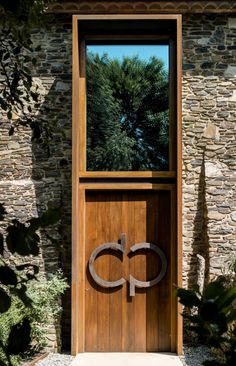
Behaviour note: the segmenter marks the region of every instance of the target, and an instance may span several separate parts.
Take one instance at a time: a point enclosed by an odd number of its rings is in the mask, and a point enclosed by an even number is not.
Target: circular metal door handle
[[[105,288],[112,288],[123,285],[126,281],[124,278],[120,278],[119,280],[115,281],[107,281],[101,278],[96,272],[94,268],[94,262],[97,256],[103,251],[107,249],[110,249],[121,252],[122,252],[123,255],[125,251],[125,235],[121,234],[121,244],[115,243],[106,243],[101,245],[96,248],[95,248],[90,257],[89,262],[89,271],[94,281],[99,285]]]
[[[159,255],[161,262],[161,270],[157,276],[153,279],[148,281],[141,281],[135,278],[131,275],[130,276],[130,296],[135,296],[135,287],[142,288],[147,288],[151,287],[160,282],[165,275],[167,270],[167,260],[165,255],[163,251],[157,246],[151,243],[141,243],[133,245],[129,250],[133,253],[139,250],[143,249],[147,249],[152,250]]]

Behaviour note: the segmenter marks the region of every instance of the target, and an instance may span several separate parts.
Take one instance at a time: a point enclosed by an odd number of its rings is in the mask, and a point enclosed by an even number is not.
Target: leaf
[[[0,313],[4,313],[5,312],[10,308],[11,304],[11,299],[7,293],[0,287]]]
[[[227,316],[227,320],[229,323],[235,321],[236,321],[236,308],[232,308],[228,315]]]
[[[218,316],[217,321],[215,321],[216,326],[217,324],[218,330],[217,328],[218,336],[219,336],[225,333],[226,331],[227,333],[228,328],[227,319],[225,314],[224,313],[220,313]]]
[[[33,255],[35,256],[39,254],[39,248],[38,243],[39,245],[40,240],[39,236],[34,232],[33,232],[23,224],[16,220],[13,220],[13,225],[9,225],[7,229],[8,234],[6,238],[6,242],[9,250],[10,250],[12,254],[17,253],[24,256],[27,255]]]
[[[41,135],[41,131],[40,127],[36,124],[35,123],[31,125],[32,133],[32,140],[37,139],[39,139]]]
[[[217,318],[219,315],[218,309],[217,305],[213,302],[207,302],[203,304],[200,309],[200,314],[204,320],[208,321],[212,321],[217,320]]]
[[[18,71],[14,73],[14,76],[12,81],[11,88],[14,90],[11,90],[15,92],[13,93],[17,93],[20,94],[20,92],[17,88],[19,83],[20,77],[20,75]]]
[[[26,294],[27,288],[25,285],[22,285],[20,289],[15,289],[15,292],[14,292],[23,303],[26,307],[30,307],[32,303],[32,301],[30,297]]]
[[[17,253],[20,251],[19,255],[20,254],[21,254],[23,247],[24,249],[25,243],[25,237],[26,229],[25,225],[20,223],[16,220],[14,220],[13,223],[13,225],[9,225],[7,228],[8,236],[7,234],[6,241],[7,245],[9,250],[14,254],[16,251]]]
[[[201,303],[200,299],[198,297],[195,292],[192,292],[194,291],[179,288],[178,290],[177,288],[177,295],[180,299],[180,303],[187,307],[191,308],[194,306],[199,306]]]
[[[16,286],[17,284],[17,277],[15,273],[9,266],[5,265],[6,266],[0,266],[0,282],[4,285],[11,285]]]
[[[0,232],[0,255],[4,256],[3,255],[4,251],[4,239],[2,234]]]
[[[7,113],[7,117],[10,121],[12,118],[12,113],[13,112],[9,111]]]
[[[50,208],[45,212],[44,212],[42,216],[40,218],[41,227],[45,227],[50,226],[55,224],[59,221],[61,217],[61,213],[59,208]]]
[[[209,300],[215,299],[219,297],[220,297],[221,294],[223,294],[225,289],[224,288],[223,284],[219,281],[216,280],[208,284],[206,288],[205,289],[203,296],[204,296],[204,299]]]
[[[0,96],[0,104],[1,108],[5,111],[7,110],[8,106],[7,102],[2,98]]]
[[[236,298],[236,288],[228,288],[230,289],[225,289],[224,293],[222,293],[220,297],[216,300],[216,303],[219,308],[220,309],[224,310],[230,305],[231,305]]]
[[[12,136],[14,133],[14,128],[12,125],[9,130],[9,134],[8,132],[9,136]]]
[[[7,212],[4,207],[4,205],[0,203],[0,221],[4,220],[4,216],[8,213]]]
[[[31,328],[29,319],[25,318],[22,323],[19,323],[13,326],[9,335],[6,348],[9,355],[17,355],[26,351],[29,347],[31,340],[30,331],[31,333]]]
[[[43,213],[41,217],[37,218],[32,218],[34,219],[29,220],[30,224],[30,229],[35,231],[36,230],[40,228],[44,228],[55,224],[58,222],[61,216],[60,209],[58,208],[53,209],[52,207],[45,212]]]

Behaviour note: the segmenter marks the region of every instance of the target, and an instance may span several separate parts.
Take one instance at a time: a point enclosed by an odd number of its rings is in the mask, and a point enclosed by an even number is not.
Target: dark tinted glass
[[[168,170],[169,164],[169,105],[168,94],[169,82],[168,78],[169,70],[169,62],[168,58],[169,50],[167,45],[87,45],[86,50],[87,105],[87,171],[153,171]]]

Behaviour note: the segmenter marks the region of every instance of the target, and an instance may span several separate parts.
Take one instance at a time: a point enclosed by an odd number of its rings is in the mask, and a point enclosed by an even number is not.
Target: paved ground
[[[178,356],[170,354],[140,353],[84,353],[82,354],[78,354],[72,362],[71,366],[132,366],[183,366]]]

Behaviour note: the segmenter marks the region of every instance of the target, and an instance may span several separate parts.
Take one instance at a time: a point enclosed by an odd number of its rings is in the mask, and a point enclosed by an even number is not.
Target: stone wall
[[[61,222],[58,226],[63,251],[59,252],[49,241],[44,240],[40,259],[41,271],[47,275],[55,272],[61,265],[70,284],[71,267],[70,269],[71,253],[70,247],[71,243],[71,123],[71,50],[72,46],[71,41],[71,17],[67,19],[54,18],[54,24],[47,29],[35,30],[32,36],[34,45],[41,45],[41,49],[37,55],[37,68],[34,74],[34,80],[39,86],[42,97],[40,108],[37,112],[37,118],[52,134],[47,143],[35,140],[31,141],[32,132],[30,128],[19,127],[12,136],[9,136],[9,121],[2,121],[0,127],[1,132],[0,145],[0,202],[4,204],[8,214],[6,219],[10,220],[16,218],[24,222],[33,216],[37,216],[48,208],[61,206],[63,214]],[[62,315],[62,331],[64,335],[62,347],[70,348],[70,290],[68,290],[63,300],[64,311]],[[49,328],[47,339],[48,347],[55,350],[61,346],[58,340],[59,330],[57,324],[52,324]]]
[[[183,17],[183,244],[184,262],[183,273],[185,286],[190,285],[196,280],[196,255],[201,254],[205,257],[208,270],[207,276],[212,277],[220,272],[224,261],[236,248],[235,230],[236,226],[236,141],[236,21],[225,16],[195,15],[189,16]],[[62,205],[63,218],[59,228],[64,251],[59,254],[48,241],[42,245],[41,267],[47,272],[53,272],[61,264],[69,281],[71,272],[70,262],[71,250],[71,68],[71,19],[56,18],[51,28],[33,32],[34,45],[41,44],[42,48],[37,55],[38,64],[35,76],[43,96],[41,106],[38,112],[38,119],[52,131],[52,137],[47,145],[31,141],[31,130],[21,128],[12,136],[8,136],[9,122],[1,122],[0,163],[0,197],[8,212],[8,219],[17,218],[24,221],[32,216],[37,215],[49,206]],[[70,289],[63,299],[64,312],[62,318],[63,347],[67,349],[70,345]],[[56,348],[57,332],[50,329],[49,344]]]
[[[236,192],[235,188],[236,176],[236,36],[236,19],[229,18],[225,15],[219,16],[200,16],[185,16],[183,22],[183,162],[183,240],[184,262],[184,281],[189,284],[196,280],[196,253],[205,256],[208,278],[220,274],[225,262],[236,249],[236,220]]]

